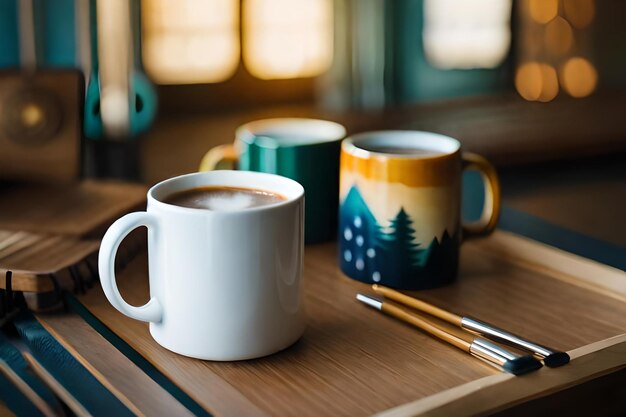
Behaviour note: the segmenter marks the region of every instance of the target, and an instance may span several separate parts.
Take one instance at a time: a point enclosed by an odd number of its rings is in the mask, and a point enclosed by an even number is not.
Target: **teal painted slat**
[[[68,352],[50,335],[30,313],[24,313],[13,321],[19,334],[37,360],[94,416],[114,416],[118,417],[133,416],[133,413],[129,410]]]
[[[60,409],[60,405],[51,391],[48,390],[39,380],[39,379],[27,371],[27,365],[18,349],[0,332],[0,358],[45,401],[54,409]],[[12,412],[18,416],[40,416],[41,414],[35,406],[7,379],[0,374],[0,399]]]
[[[42,32],[44,36],[43,47],[43,59],[42,66],[51,67],[77,67],[76,58],[76,32],[74,0],[55,0],[53,1],[45,1],[41,4],[43,7],[43,25]]]
[[[78,314],[110,343],[141,369],[158,384],[172,395],[177,400],[194,414],[201,417],[211,417],[211,414],[206,411],[196,402],[170,380],[122,339],[113,332],[103,323],[83,306],[74,296],[66,293],[65,298],[67,304],[74,312]]]
[[[19,66],[19,36],[17,12],[17,0],[0,0],[0,68],[15,67]]]
[[[14,385],[0,373],[0,402],[4,403],[7,408],[17,416],[28,416],[39,417],[43,415]]]

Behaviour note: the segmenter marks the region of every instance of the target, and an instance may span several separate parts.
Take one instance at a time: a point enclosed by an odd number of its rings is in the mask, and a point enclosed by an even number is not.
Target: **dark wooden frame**
[[[232,77],[224,82],[204,84],[158,85],[157,89],[160,99],[160,110],[168,114],[201,112],[221,110],[230,110],[269,104],[306,102],[312,102],[314,92],[315,78],[301,78],[270,80],[264,80],[256,78],[248,72],[240,59],[239,66]]]

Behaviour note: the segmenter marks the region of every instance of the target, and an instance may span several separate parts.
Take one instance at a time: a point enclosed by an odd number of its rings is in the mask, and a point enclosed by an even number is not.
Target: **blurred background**
[[[33,146],[61,133],[66,143],[52,153],[71,149],[71,155],[50,163],[60,169],[79,154],[75,167],[64,178],[87,176],[126,178],[151,182],[196,169],[201,156],[214,145],[232,141],[235,126],[252,119],[271,116],[307,116],[333,119],[345,124],[351,133],[367,129],[410,128],[436,131],[460,138],[466,148],[484,153],[500,166],[625,151],[624,94],[626,87],[626,2],[615,0],[102,0],[0,0],[0,167],[0,178],[42,180],[40,173],[30,174],[17,163],[44,149]],[[20,141],[26,150],[15,150]]]

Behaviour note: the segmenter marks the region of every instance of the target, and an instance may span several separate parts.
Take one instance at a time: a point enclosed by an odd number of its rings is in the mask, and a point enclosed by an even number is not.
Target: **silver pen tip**
[[[382,308],[383,301],[381,299],[367,295],[359,293],[356,295],[356,299],[369,306],[378,310],[381,310]]]

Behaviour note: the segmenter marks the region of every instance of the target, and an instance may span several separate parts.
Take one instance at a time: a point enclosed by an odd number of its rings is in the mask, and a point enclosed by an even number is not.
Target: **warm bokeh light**
[[[243,57],[246,67],[251,74],[262,79],[276,79],[309,77],[321,74],[328,69],[332,61],[333,47],[333,0],[244,0],[243,5]]]
[[[552,66],[545,64],[540,64],[541,73],[542,87],[541,92],[539,96],[538,101],[543,102],[548,102],[554,99],[558,95],[559,89],[558,79],[556,70]]]
[[[522,65],[518,68],[515,78],[515,85],[518,92],[523,98],[529,101],[537,101],[546,102],[550,101],[556,97],[559,90],[556,70],[552,67],[546,64],[534,62],[530,62]]]
[[[540,64],[536,63],[527,63],[520,66],[516,72],[515,81],[515,85],[518,92],[524,99],[531,101],[539,100],[538,99],[541,93],[542,84]]]
[[[597,72],[593,65],[586,59],[581,57],[572,57],[562,67],[560,72],[562,85],[566,92],[573,97],[578,98],[588,96],[595,90],[597,83]]]
[[[45,117],[44,112],[42,108],[36,104],[29,103],[22,108],[21,115],[21,119],[22,123],[26,126],[32,127],[37,125],[41,123]]]
[[[582,29],[588,26],[593,20],[595,13],[595,6],[593,0],[563,0],[563,6],[566,18],[576,28]]]
[[[506,57],[511,42],[510,18],[512,5],[511,0],[424,0],[424,25],[423,34],[425,54],[430,64],[438,68],[445,69],[459,68],[463,69],[480,68],[493,68],[501,64]]]
[[[147,72],[155,82],[162,84],[186,84],[219,82],[228,79],[235,71],[239,63],[240,50],[239,33],[239,0],[142,0],[142,23],[143,33],[142,46],[143,61]]]
[[[528,2],[529,12],[532,19],[538,23],[545,24],[549,22],[557,16],[559,4],[559,0],[529,0]]]
[[[574,40],[573,35],[572,28],[566,20],[559,16],[548,23],[545,30],[545,41],[546,49],[553,55],[562,55],[569,51],[572,46]]]

